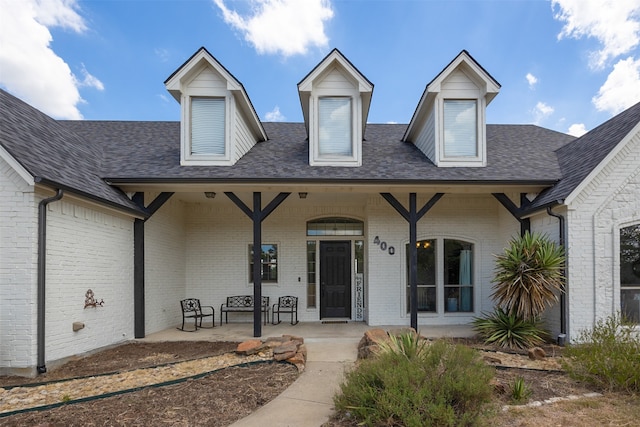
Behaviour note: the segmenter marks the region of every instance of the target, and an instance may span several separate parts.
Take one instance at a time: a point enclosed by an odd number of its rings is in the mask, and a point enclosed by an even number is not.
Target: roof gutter
[[[97,203],[108,206],[115,209],[129,214],[133,216],[145,219],[149,217],[149,214],[143,210],[130,207],[105,199],[84,191],[79,190],[57,182],[49,180],[49,179],[37,176],[33,178],[36,184],[41,184],[56,189],[60,189],[77,195]]]
[[[563,276],[565,276],[565,282],[562,291],[560,295],[560,330],[562,336],[563,334],[562,344],[564,343],[564,339],[566,339],[566,277],[565,275],[566,271],[566,266],[563,270]],[[546,209],[548,215],[557,218],[559,221],[558,228],[559,226],[559,242],[562,247],[566,252],[565,223],[565,217],[552,211],[552,206],[548,206]],[[561,201],[557,201],[558,205],[562,202]],[[557,342],[561,343],[560,337]],[[565,258],[565,264],[566,262],[566,256]]]
[[[56,195],[44,199],[39,202],[38,209],[38,254],[37,277],[37,373],[42,374],[46,373],[45,356],[45,314],[46,266],[46,221],[47,217],[46,213],[48,204],[60,200],[63,196],[63,189],[57,189]]]

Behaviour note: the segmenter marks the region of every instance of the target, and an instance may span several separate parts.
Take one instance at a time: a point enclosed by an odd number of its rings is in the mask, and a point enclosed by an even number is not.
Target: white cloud
[[[104,86],[102,82],[94,76],[89,73],[85,67],[82,63],[81,73],[83,77],[82,79],[76,79],[78,87],[91,87],[96,89],[100,91],[104,91]]]
[[[613,70],[609,75],[606,81],[600,88],[597,95],[591,99],[598,110],[609,112],[612,116],[622,111],[640,101],[640,60],[635,60],[630,57],[616,63]]]
[[[531,89],[534,89],[535,85],[537,84],[538,80],[533,74],[529,73],[526,74],[526,79],[529,85],[530,90]]]
[[[265,120],[271,122],[281,122],[286,120],[286,117],[280,112],[279,107],[280,106],[275,106],[275,107],[271,112],[267,112],[265,115]]]
[[[280,54],[286,57],[298,54],[305,54],[310,47],[327,47],[328,39],[325,33],[324,23],[332,18],[334,14],[329,0],[250,0],[252,14],[244,16],[226,6],[224,0],[212,0],[222,12],[224,21],[243,33],[245,39],[261,54]]]
[[[78,90],[78,86],[88,86],[102,90],[102,83],[83,68],[81,70],[82,78],[77,78],[72,72],[68,64],[53,51],[50,46],[52,39],[49,27],[59,27],[69,29],[80,34],[87,29],[83,18],[79,14],[76,0],[0,0],[1,19],[0,28],[0,85],[46,113],[58,118],[71,119],[79,119],[83,118],[76,105],[83,102]]]
[[[532,112],[534,119],[534,124],[539,125],[543,120],[551,115],[555,111],[554,108],[548,105],[543,102],[538,102]]]
[[[593,52],[591,65],[595,68],[601,68],[605,66],[608,60],[614,59],[619,56],[627,54],[640,44],[640,2],[632,0],[552,0],[552,7],[555,12],[555,19],[566,22],[557,38],[570,37],[579,39],[585,36],[595,38],[601,43],[602,47],[599,51]]]
[[[568,130],[568,134],[578,137],[584,135],[587,131],[584,124],[582,123],[577,123],[571,125]]]

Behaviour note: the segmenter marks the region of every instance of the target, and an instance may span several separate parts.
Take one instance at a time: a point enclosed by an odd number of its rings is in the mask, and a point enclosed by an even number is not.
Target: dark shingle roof
[[[547,191],[537,198],[531,207],[535,209],[559,200],[563,200],[571,194],[578,186],[605,158],[640,121],[640,102],[570,143],[563,146],[556,151],[563,178],[557,185]]]
[[[487,125],[488,153],[488,166],[483,168],[438,168],[412,144],[400,141],[407,125],[379,124],[368,124],[363,145],[363,167],[329,167],[309,166],[306,133],[303,123],[264,123],[271,140],[258,144],[233,166],[180,166],[180,124],[176,122],[125,122],[77,121],[73,122],[61,122],[67,129],[102,146],[104,151],[103,177],[119,182],[156,181],[222,180],[227,181],[327,181],[344,180],[368,182],[392,181],[421,183],[438,182],[468,183],[472,182],[554,182],[561,178],[554,150],[572,140],[570,136],[531,125]]]
[[[4,91],[0,89],[0,145],[30,173],[37,182],[73,191],[88,197],[129,210],[140,211],[119,189],[107,185],[100,176],[102,152],[99,145],[95,145],[75,134],[58,122]]]

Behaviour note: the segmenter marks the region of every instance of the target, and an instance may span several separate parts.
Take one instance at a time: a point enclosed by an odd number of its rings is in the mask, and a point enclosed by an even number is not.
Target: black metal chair
[[[281,323],[280,316],[281,313],[290,314],[291,316],[291,324],[294,325],[298,323],[297,307],[298,305],[298,297],[294,296],[282,296],[278,298],[278,303],[274,304],[272,308],[272,324],[277,324]],[[277,322],[275,322],[275,316],[277,312]]]
[[[199,299],[191,298],[180,300],[180,304],[182,312],[182,327],[178,328],[183,331],[193,332],[200,328],[213,328],[215,325],[215,309],[211,306],[201,306]],[[194,330],[185,330],[185,319],[194,319]],[[211,317],[212,325],[210,326],[203,326],[202,323],[204,317]],[[203,312],[203,309],[207,309],[207,313]],[[210,309],[211,313],[208,313]]]

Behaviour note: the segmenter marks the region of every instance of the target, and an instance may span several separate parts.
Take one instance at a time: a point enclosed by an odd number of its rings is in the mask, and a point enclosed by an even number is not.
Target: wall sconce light
[[[216,194],[215,192],[204,192],[204,193],[206,197],[206,198],[210,198],[211,199],[215,198]]]
[[[307,192],[299,192],[298,194],[300,199],[306,199],[308,194]]]

